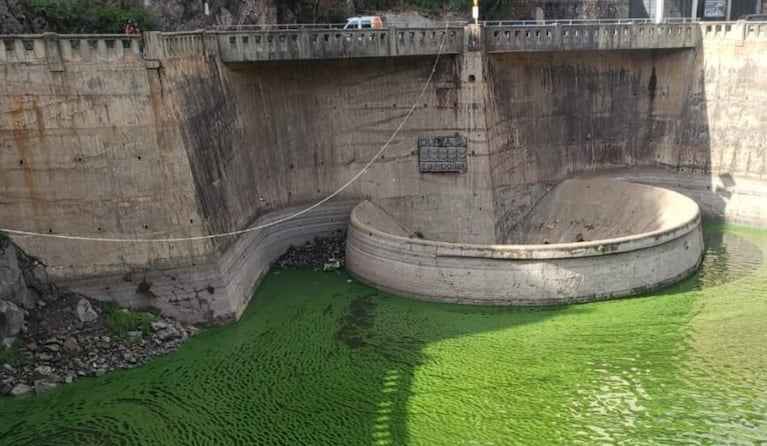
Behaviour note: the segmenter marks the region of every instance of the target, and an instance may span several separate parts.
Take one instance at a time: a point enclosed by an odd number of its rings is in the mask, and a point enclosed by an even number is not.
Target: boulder
[[[91,322],[97,319],[98,315],[92,306],[89,300],[83,298],[78,301],[76,309],[76,314],[80,321],[85,322]]]
[[[16,337],[4,337],[0,343],[3,349],[9,349],[16,343],[17,339]]]
[[[20,255],[19,262],[22,268],[22,273],[26,284],[28,288],[34,291],[36,295],[44,301],[48,303],[55,301],[58,297],[58,291],[55,285],[49,281],[45,267],[41,262],[19,251]]]
[[[46,392],[56,387],[57,383],[46,380],[36,380],[34,384],[34,388],[36,393],[41,393]]]
[[[329,259],[328,262],[324,263],[323,266],[323,271],[328,272],[336,271],[336,270],[340,269],[341,266],[339,261],[334,259]]]
[[[22,383],[18,383],[20,384],[15,385],[11,391],[10,394],[14,396],[16,396],[27,393],[32,390],[32,387]]]
[[[153,321],[151,322],[151,326],[154,331],[158,331],[166,328],[170,325],[168,323],[164,321],[159,320],[157,321]]]
[[[170,326],[166,328],[158,331],[156,334],[159,339],[163,341],[168,341],[174,339],[180,338],[182,335],[174,326]]]
[[[0,300],[5,300],[13,303],[21,308],[30,309],[34,308],[37,301],[37,296],[33,292],[29,290],[23,276],[21,267],[18,261],[18,251],[14,245],[8,241],[4,243],[0,244]]]
[[[77,353],[81,350],[79,344],[75,338],[70,336],[64,341],[63,346],[63,350],[68,353]]]
[[[51,366],[37,366],[35,369],[35,373],[42,376],[46,376],[51,375],[53,371]]]
[[[24,312],[13,303],[5,300],[0,300],[0,336],[14,336],[20,332],[24,324]]]

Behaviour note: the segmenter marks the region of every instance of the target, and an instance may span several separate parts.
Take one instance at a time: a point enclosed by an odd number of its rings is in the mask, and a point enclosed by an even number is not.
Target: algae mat
[[[767,440],[767,273],[761,253],[767,248],[767,232],[739,227],[706,225],[707,253],[701,273],[676,286],[645,297],[551,309],[500,309],[432,304],[387,296],[348,279],[343,273],[273,270],[261,286],[240,323],[206,331],[175,352],[138,369],[80,381],[45,394],[0,399],[0,444],[15,445],[406,445],[615,444],[754,444]]]

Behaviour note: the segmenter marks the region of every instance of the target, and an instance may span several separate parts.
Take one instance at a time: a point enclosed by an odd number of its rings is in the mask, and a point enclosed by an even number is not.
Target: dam
[[[147,34],[143,39],[123,36],[1,36],[0,54],[3,76],[0,111],[1,177],[0,223],[26,251],[45,260],[51,277],[75,290],[128,306],[155,307],[167,315],[191,322],[226,322],[239,318],[270,263],[289,246],[347,226],[352,207],[364,200],[437,196],[482,208],[481,231],[494,237],[512,233],[550,189],[568,178],[587,176],[665,188],[695,200],[704,215],[757,225],[765,224],[765,86],[767,25],[748,22],[499,26],[495,25],[372,31],[256,30]],[[465,138],[465,155],[459,170],[425,170],[418,144],[423,138]],[[330,196],[360,171],[363,175],[323,205],[304,213],[304,209]]]
[[[43,393],[0,398],[0,445],[306,444],[310,445],[701,444],[758,444],[766,438],[767,302],[767,230],[745,226],[765,226],[765,23],[725,23],[499,25],[339,33],[322,30],[253,28],[220,32],[152,33],[143,37],[54,35],[0,36],[0,228],[47,264],[50,276],[92,296],[138,307],[150,306],[186,321],[229,324],[205,329],[173,352],[137,368],[82,378]],[[386,292],[455,302],[449,292],[477,289],[467,270],[492,278],[508,258],[526,256],[531,278],[559,279],[535,284],[565,305],[474,306],[400,298]],[[268,266],[287,247],[348,227],[348,271],[326,272]],[[643,297],[566,305],[583,297],[598,300],[635,286],[626,279],[640,276],[663,289],[639,289]],[[653,255],[628,275],[606,250],[616,248],[615,256]],[[51,356],[45,337],[33,353]],[[373,273],[397,274],[381,286]],[[122,352],[106,343],[96,356]],[[483,280],[487,297],[498,282]],[[352,260],[361,254],[374,256],[375,262]],[[423,295],[422,277],[433,286]],[[694,251],[705,245],[702,263]]]

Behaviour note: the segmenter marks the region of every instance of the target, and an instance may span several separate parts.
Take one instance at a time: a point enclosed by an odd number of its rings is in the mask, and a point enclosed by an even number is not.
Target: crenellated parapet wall
[[[673,49],[694,48],[700,44],[701,26],[693,23],[581,23],[521,24],[488,22],[482,26],[470,25],[464,27],[387,29],[375,30],[324,30],[302,29],[274,30],[267,28],[256,28],[252,30],[224,31],[217,33],[221,58],[225,62],[372,57],[384,57],[442,54],[456,54],[477,49],[473,39],[464,37],[479,34],[487,52],[510,52],[649,49]]]
[[[586,23],[568,24],[553,23],[539,26],[523,25],[523,26],[507,25],[485,26],[486,50],[491,53],[510,52],[600,50],[613,50],[695,48],[700,42],[700,29],[698,24],[631,24],[627,23],[609,24],[590,24]]]
[[[138,60],[142,59],[141,48],[141,36],[132,36],[119,34],[87,35],[60,35],[52,33],[48,33],[41,35],[0,35],[0,63],[31,63],[44,62],[48,64],[50,69],[54,71],[64,71],[63,62],[87,62],[133,60]]]
[[[577,22],[573,23],[525,24],[489,22],[481,26],[473,25],[424,28],[394,28],[358,30],[300,28],[278,29],[258,27],[228,31],[148,32],[141,36],[117,35],[14,35],[0,36],[0,62],[47,62],[52,70],[64,70],[63,64],[69,61],[149,60],[148,68],[153,68],[162,60],[216,56],[223,62],[236,62],[412,56],[424,56],[438,54],[458,54],[483,48],[489,53],[555,51],[658,49],[681,49],[698,47],[702,40],[725,40],[767,39],[767,24],[742,22],[720,23],[599,23]]]
[[[463,27],[447,27],[443,28],[409,28],[405,29],[389,28],[377,30],[318,30],[304,29],[275,31],[265,28],[250,31],[222,32],[216,33],[222,60],[228,62],[311,59],[326,59],[360,57],[384,57],[441,54],[457,54],[463,52]]]
[[[151,32],[145,33],[145,37],[147,49],[145,55],[146,59],[153,60],[175,59],[193,57],[199,57],[216,56],[219,52],[219,43],[215,34],[206,32],[202,30],[179,32],[166,33],[162,32]]]
[[[761,22],[749,22],[742,21],[738,22],[729,22],[703,23],[699,24],[702,38],[704,43],[727,42],[760,41],[767,40],[767,23]]]
[[[140,35],[108,34],[95,34],[81,35],[48,33],[40,35],[0,35],[0,63],[48,63],[54,71],[65,69],[62,64],[69,62],[78,62],[150,61],[167,60],[194,57],[214,56],[218,54],[219,42],[216,34],[202,31],[173,32],[172,33],[150,32]],[[148,68],[153,68],[151,62]]]

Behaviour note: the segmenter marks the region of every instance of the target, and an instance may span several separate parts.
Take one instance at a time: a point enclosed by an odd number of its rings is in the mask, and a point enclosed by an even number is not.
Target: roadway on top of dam
[[[382,29],[340,29],[332,25],[254,26],[238,26],[222,27],[216,30],[220,57],[225,62],[238,62],[280,60],[405,56],[441,54],[457,54],[468,51],[485,51],[491,53],[550,51],[654,49],[676,49],[697,47],[700,39],[699,24],[683,20],[654,23],[640,19],[613,19],[586,21],[573,20],[553,21],[510,21],[482,22],[475,25],[457,22],[450,22],[423,27],[392,24]]]
[[[239,25],[202,30],[175,32],[146,32],[142,35],[107,34],[99,35],[70,35],[49,33],[38,35],[0,35],[0,63],[25,63],[44,62],[53,71],[65,71],[67,61],[99,62],[132,59],[145,59],[149,68],[155,68],[174,59],[201,57],[216,57],[226,63],[324,59],[338,59],[456,54],[477,51],[490,53],[619,50],[688,49],[700,47],[704,40],[767,40],[767,22],[700,22],[687,19],[669,19],[661,23],[640,19],[609,19],[603,20],[509,21],[468,23],[450,22],[423,27],[392,23],[384,29],[343,29],[341,25]]]

